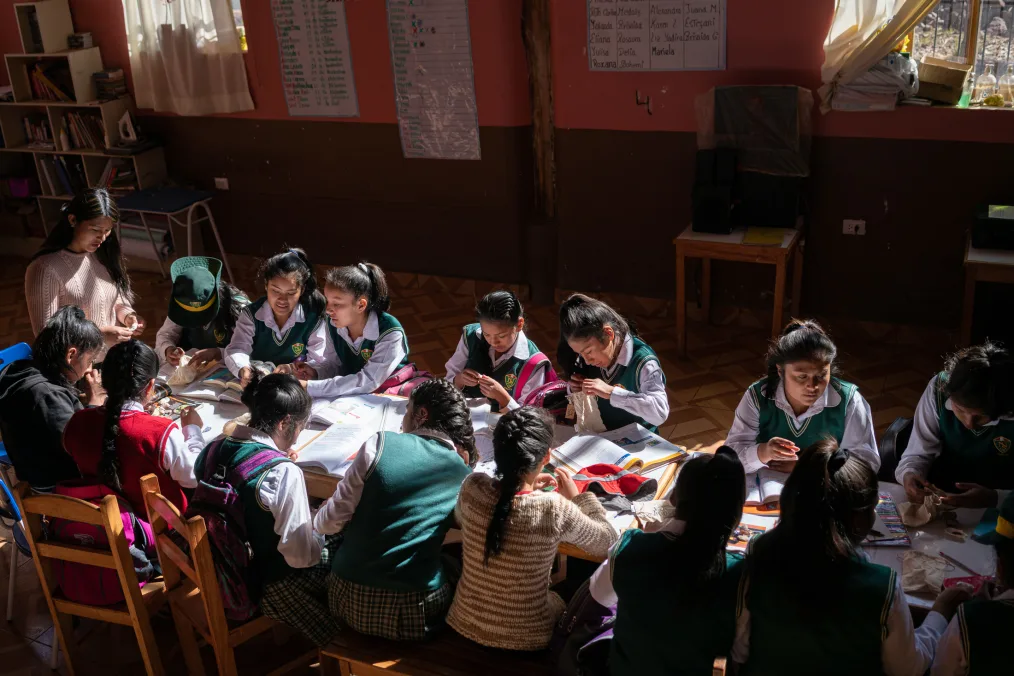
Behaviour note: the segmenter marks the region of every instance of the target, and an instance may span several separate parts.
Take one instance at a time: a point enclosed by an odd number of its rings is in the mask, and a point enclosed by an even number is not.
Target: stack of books
[[[30,80],[34,98],[38,100],[60,101],[68,103],[74,102],[74,95],[72,81],[70,74],[69,67],[66,62],[47,63],[38,60],[33,66],[26,66],[27,74]]]
[[[87,187],[87,180],[85,176],[84,168],[80,157],[52,155],[39,158],[39,165],[42,170],[41,177],[44,191],[53,196],[72,196]]]
[[[105,130],[99,117],[93,114],[73,112],[69,112],[63,118],[62,122],[64,131],[71,145],[63,150],[80,149],[87,149],[102,150],[106,145]]]
[[[127,94],[127,88],[123,69],[117,68],[115,69],[107,69],[93,74],[99,100],[109,100],[116,99]]]
[[[137,179],[132,160],[127,159],[109,159],[99,179],[98,187],[106,188],[109,193],[115,197],[123,196],[137,190]]]
[[[91,48],[93,45],[92,33],[88,32],[81,33],[75,33],[68,36],[68,45],[69,49],[80,49]]]
[[[48,119],[43,115],[25,115],[23,121],[27,148],[42,150],[55,150],[55,143]]]

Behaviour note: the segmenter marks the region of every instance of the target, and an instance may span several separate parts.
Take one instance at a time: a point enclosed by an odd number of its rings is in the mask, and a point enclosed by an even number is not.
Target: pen
[[[966,565],[962,563],[953,557],[943,552],[939,552],[940,556],[949,562],[974,576],[978,576],[980,573],[972,569]]]

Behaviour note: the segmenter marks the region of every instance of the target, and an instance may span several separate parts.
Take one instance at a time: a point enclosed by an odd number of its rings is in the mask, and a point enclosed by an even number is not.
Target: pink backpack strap
[[[519,399],[525,387],[538,368],[542,367],[543,363],[547,365],[547,383],[557,378],[549,359],[543,352],[538,352],[529,357],[522,368],[514,388],[514,396],[515,400]]]

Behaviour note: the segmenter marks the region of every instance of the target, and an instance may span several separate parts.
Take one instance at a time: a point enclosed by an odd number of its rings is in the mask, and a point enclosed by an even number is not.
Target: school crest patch
[[[1011,442],[1007,437],[1000,436],[993,439],[993,443],[1000,455],[1006,455],[1010,452],[1011,446]]]
[[[361,356],[365,362],[368,362],[372,356],[374,350],[366,348],[360,351]]]
[[[225,345],[227,335],[226,331],[218,328],[216,328],[212,331],[217,345],[221,346]]]
[[[298,357],[304,352],[305,348],[305,344],[301,343],[294,343],[291,347],[293,354]]]
[[[506,389],[512,390],[516,384],[517,380],[517,376],[512,373],[508,373],[504,379],[504,384]]]

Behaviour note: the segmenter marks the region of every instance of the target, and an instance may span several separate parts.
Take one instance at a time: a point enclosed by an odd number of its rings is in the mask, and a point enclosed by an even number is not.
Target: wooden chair
[[[53,621],[57,638],[64,651],[66,668],[71,675],[75,673],[73,664],[76,651],[72,626],[72,615],[133,627],[148,675],[161,676],[164,672],[148,615],[163,605],[166,599],[164,584],[159,580],[150,582],[140,589],[123,530],[123,524],[115,496],[106,496],[99,505],[61,495],[32,495],[28,484],[22,481],[14,491],[23,520],[25,532]],[[59,590],[50,565],[50,559],[86,564],[116,570],[126,601],[112,606],[93,606],[69,600]],[[105,530],[109,546],[88,547],[46,541],[43,536],[42,516],[54,517],[100,526]]]
[[[241,644],[274,627],[277,623],[263,615],[241,624],[231,626],[226,618],[205,523],[200,516],[184,520],[175,505],[162,495],[156,475],[150,474],[140,479],[149,521],[156,536],[156,543],[170,606],[188,671],[192,675],[203,676],[205,672],[194,631],[203,637],[213,648],[220,676],[231,676],[237,674],[234,649]],[[189,553],[184,552],[169,536],[170,529],[176,531],[189,545]]]

